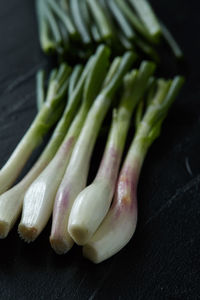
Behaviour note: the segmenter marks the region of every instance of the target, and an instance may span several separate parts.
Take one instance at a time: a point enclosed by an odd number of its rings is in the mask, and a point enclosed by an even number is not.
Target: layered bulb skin
[[[84,189],[78,196],[75,201],[70,214],[68,226],[68,230],[70,234],[73,239],[78,245],[82,245],[86,244],[101,223],[109,208],[110,204],[108,200],[112,194],[112,187],[110,187],[109,183],[104,180],[97,180]]]
[[[23,194],[23,189],[19,188],[21,187],[16,186],[11,189],[7,191],[3,194],[0,197],[0,238],[6,238],[11,229],[15,223],[20,213],[22,205],[24,192]]]
[[[125,204],[124,206],[118,205],[115,206],[113,205],[102,223],[97,231],[91,239],[83,248],[83,255],[90,260],[96,264],[101,262],[109,258],[118,252],[129,242],[133,235],[135,231],[137,223],[137,217],[138,213],[137,208],[136,199],[134,199],[135,204],[129,205]]]
[[[68,222],[70,213],[74,200],[80,192],[79,189],[82,190],[86,184],[85,180],[86,176],[83,175],[87,172],[87,168],[84,164],[81,169],[77,168],[71,169],[69,164],[68,168],[69,168],[64,177],[57,192],[54,204],[52,223],[51,231],[50,240],[51,245],[54,251],[59,254],[64,254],[68,252],[72,247],[75,241],[71,237],[68,231]],[[82,168],[81,176],[77,176]]]
[[[119,178],[115,195],[114,200],[108,213],[98,229],[91,239],[84,245],[83,250],[83,255],[90,260],[95,263],[99,263],[112,256],[118,252],[129,242],[133,235],[135,231],[137,223],[138,210],[137,205],[137,186],[138,178],[137,171],[130,168],[122,170]]]
[[[133,62],[135,57],[132,53],[126,53],[123,57],[117,70],[109,80],[105,79],[106,84],[104,85],[95,99],[89,111],[78,139],[76,143],[68,166],[57,193],[54,205],[53,213],[52,228],[50,239],[52,247],[58,252],[66,252],[68,248],[67,243],[63,243],[66,234],[67,237],[69,233],[68,228],[69,218],[73,204],[80,192],[86,187],[91,158],[96,141],[103,122],[111,104],[114,96],[119,84],[123,79],[123,78],[130,66]],[[58,245],[62,245],[59,250],[54,241],[59,240]],[[66,221],[63,223],[62,218]],[[66,249],[63,248],[66,244]]]
[[[64,178],[58,190],[55,200],[53,212],[52,225],[51,229],[50,242],[51,246],[56,253],[60,255],[63,254],[67,253],[72,247],[74,243],[73,239],[71,237],[68,232],[67,228],[68,224],[69,212],[72,205],[71,202],[71,198],[73,198],[73,189],[70,189],[71,184],[71,180],[69,180],[68,185],[63,184],[65,182]]]
[[[38,177],[30,186],[25,194],[22,213],[22,217],[18,229],[20,235],[25,241],[30,242],[34,241],[42,231],[46,225],[52,213],[55,196],[63,175],[65,168],[68,163],[74,144],[74,139],[71,137],[64,141],[57,153],[49,164]]]

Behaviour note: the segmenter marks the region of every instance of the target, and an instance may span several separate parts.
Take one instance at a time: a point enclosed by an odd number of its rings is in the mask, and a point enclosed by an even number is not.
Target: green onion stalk
[[[153,43],[155,42],[151,35],[142,22],[139,18],[130,7],[127,2],[128,1],[122,0],[114,0],[127,19],[136,31],[148,42]]]
[[[136,57],[132,52],[127,52],[122,58],[119,66],[112,79],[109,79],[108,84],[101,91],[95,100],[89,112],[76,144],[73,151],[71,158],[56,196],[53,213],[52,227],[50,239],[51,245],[56,252],[60,254],[66,253],[73,245],[74,243],[67,230],[69,214],[74,201],[77,196],[83,189],[86,185],[87,177],[92,153],[101,125],[112,102],[113,97],[121,84],[124,76],[132,64]]]
[[[77,85],[72,92],[68,100],[66,107],[60,120],[57,125],[51,138],[48,144],[43,152],[35,164],[32,168],[22,180],[16,185],[0,196],[0,234],[1,238],[5,238],[15,223],[21,211],[24,197],[26,192],[28,188],[31,184],[39,175],[52,159],[57,151],[63,140],[65,136],[71,122],[75,115],[77,106],[81,98],[83,87],[87,76],[91,66],[91,61],[89,61],[83,72]],[[37,87],[37,93],[38,97],[44,93],[39,89],[43,86],[39,79],[39,84]],[[73,71],[69,81],[74,77],[75,67]]]
[[[137,190],[138,182],[141,170],[145,157],[150,146],[153,142],[160,134],[161,126],[171,105],[175,99],[183,83],[183,78],[176,76],[173,81],[158,80],[158,87],[154,97],[151,100],[144,115],[138,123],[136,133],[127,155],[119,176],[113,203],[108,213],[98,229],[91,239],[83,248],[83,255],[95,263],[99,263],[107,259],[122,249],[130,240],[134,233],[136,228],[138,211],[137,206]]]
[[[104,11],[98,0],[87,0],[88,5],[95,20],[101,36],[104,41],[110,41],[113,37],[113,32],[112,27],[109,20],[104,12]]]
[[[56,50],[56,44],[61,42],[60,36],[59,32],[57,38],[53,37],[52,31],[50,27],[49,22],[47,15],[48,14],[48,10],[46,10],[44,3],[44,1],[36,0],[36,7],[38,23],[38,27],[40,43],[42,49],[46,54],[50,54],[55,52]],[[56,28],[57,30],[57,26],[56,24]]]
[[[15,181],[21,172],[26,163],[33,152],[42,142],[44,137],[58,120],[62,113],[64,106],[63,99],[66,94],[66,92],[68,85],[68,78],[70,74],[71,70],[66,64],[62,64],[58,70],[54,70],[51,74],[49,81],[48,89],[46,99],[41,109],[38,113],[36,117],[28,130],[6,163],[0,171],[0,194],[1,194],[8,190]]]
[[[77,38],[78,34],[78,33],[69,14],[66,14],[65,11],[63,11],[62,7],[59,5],[57,1],[51,0],[43,0],[44,2],[46,1],[47,5],[51,8],[53,12],[61,21],[67,30],[69,34],[72,38]]]
[[[39,70],[36,75],[36,100],[38,112],[40,111],[45,101],[45,71],[43,70]]]
[[[71,97],[73,92],[74,91],[76,86],[79,81],[80,78],[83,71],[83,66],[81,65],[76,65],[74,68],[69,80],[68,94],[68,98],[69,104],[72,99],[73,101],[73,97]],[[86,67],[86,71],[85,73],[87,76],[87,69]],[[84,81],[85,80],[83,80],[82,85],[83,85]],[[85,74],[84,77],[83,79],[84,79],[85,78]]]
[[[157,42],[154,37],[152,37],[150,33],[138,16],[134,12],[128,4],[123,0],[112,0],[108,2],[113,14],[123,33],[123,37],[118,33],[119,38],[121,42],[124,46],[126,48],[131,46],[130,41],[132,45],[132,48],[136,47],[140,51],[141,51],[156,62],[160,62],[160,59],[156,49],[151,45]]]
[[[128,21],[127,20],[125,16],[118,5],[117,4],[115,0],[109,0],[108,3],[108,5],[113,15],[116,20],[116,21],[121,29],[122,33],[123,31],[123,36],[124,36],[129,40],[133,41],[135,37],[135,31]]]
[[[77,244],[82,245],[86,243],[90,239],[97,229],[107,213],[109,209],[114,192],[119,168],[127,134],[131,121],[131,117],[136,106],[141,99],[142,99],[145,92],[145,88],[149,82],[149,78],[154,73],[155,65],[150,62],[143,62],[141,65],[139,70],[134,70],[125,76],[124,85],[124,89],[118,110],[114,110],[112,125],[100,167],[98,172],[93,182],[79,194],[74,203],[69,217],[68,230],[73,239]]]
[[[82,13],[82,6],[84,5],[81,5],[79,0],[70,0],[70,7],[72,16],[75,24],[77,28],[80,35],[82,41],[84,45],[87,45],[92,43],[92,41],[88,27],[86,22]]]
[[[148,0],[129,0],[129,1],[137,13],[143,23],[148,31],[150,35],[155,42],[158,41],[161,36],[162,32],[161,27],[159,21],[154,12]]]
[[[50,218],[56,193],[60,184],[75,144],[85,120],[88,112],[93,101],[100,89],[104,78],[106,74],[109,61],[109,55],[110,51],[107,47],[102,45],[98,49],[96,54],[92,60],[92,65],[88,76],[84,86],[83,101],[81,106],[75,118],[70,127],[64,140],[56,154],[48,165],[30,186],[25,194],[22,213],[22,217],[18,228],[20,236],[26,241],[29,242],[35,240],[41,232]]]

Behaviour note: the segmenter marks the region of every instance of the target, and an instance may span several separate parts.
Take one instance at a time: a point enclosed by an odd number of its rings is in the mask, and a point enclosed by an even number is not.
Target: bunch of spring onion
[[[159,61],[158,46],[164,43],[163,41],[167,42],[177,59],[182,57],[182,52],[180,48],[165,25],[159,21],[148,0],[58,0],[36,0],[37,12],[41,47],[46,54],[56,53],[69,59],[73,58],[86,59],[91,55],[98,44],[103,42],[110,46],[114,55],[118,55],[128,50],[133,50],[146,56],[156,61]]]
[[[44,74],[41,70],[37,76],[37,101],[39,110],[38,115],[29,130],[16,149],[14,153],[0,172],[0,190],[2,194],[0,196],[0,237],[5,238],[16,221],[21,211],[24,196],[29,186],[33,182],[52,159],[60,146],[73,119],[76,113],[77,107],[81,99],[85,82],[92,68],[93,58],[91,58],[88,62],[84,69],[79,65],[75,66],[70,78],[67,77],[69,68],[62,64],[59,70],[54,69],[51,73],[46,94],[45,96],[44,79]],[[42,141],[42,137],[59,118],[61,115],[61,117],[48,144],[39,158],[33,167],[21,181],[13,187],[7,190],[15,180],[26,161],[33,150],[32,144],[36,147],[38,143]],[[64,110],[65,101],[60,102],[66,96],[67,88],[68,90],[68,101]],[[65,111],[61,114],[62,113],[61,109]]]
[[[126,138],[130,124],[133,111],[137,104],[142,99],[149,82],[150,78],[153,74],[155,66],[152,62],[143,62],[138,70],[134,70],[127,74],[124,79],[124,91],[122,95],[118,109],[113,111],[113,119],[107,143],[100,167],[94,181],[79,194],[74,203],[69,217],[68,230],[73,239],[77,244],[82,245],[88,241],[95,232],[107,213],[110,206],[115,188],[119,168],[124,148]]]
[[[0,172],[0,238],[6,237],[22,211],[22,215],[18,230],[21,237],[27,242],[34,241],[43,230],[52,214],[52,225],[50,237],[51,247],[59,254],[63,254],[69,251],[75,242],[79,245],[83,245],[83,255],[96,263],[103,261],[116,253],[127,244],[133,235],[137,224],[137,187],[142,165],[149,147],[160,134],[161,126],[183,83],[183,78],[178,76],[171,80],[156,79],[152,76],[155,69],[155,63],[148,61],[143,61],[138,69],[130,69],[137,57],[133,52],[127,52],[121,57],[117,57],[109,64],[110,49],[104,45],[100,45],[93,56],[89,60],[84,68],[80,65],[76,65],[71,74],[71,69],[65,64],[52,71],[48,83],[47,92],[44,87],[44,73],[40,71],[37,77],[38,115],[7,163]],[[87,179],[94,147],[104,120],[113,103],[118,106],[113,109],[112,120],[105,149],[99,169],[95,178],[91,184],[87,186]],[[58,120],[51,138],[43,152],[32,168],[20,182],[11,188],[34,149],[41,143],[44,136]],[[133,113],[136,108],[136,132],[120,171],[119,170]],[[68,99],[67,104],[62,100],[67,95]]]
[[[143,113],[143,107],[140,103],[137,114],[137,129],[131,145],[122,167],[118,180],[113,202],[107,214],[94,234],[88,242],[87,241],[83,248],[83,255],[95,263],[99,263],[115,254],[123,248],[129,241],[135,232],[137,221],[138,212],[137,209],[137,190],[138,182],[141,170],[145,157],[150,146],[153,142],[160,134],[161,127],[164,120],[171,105],[175,99],[183,83],[183,78],[177,76],[172,80],[166,81],[162,79],[158,79],[156,90],[150,94],[145,111]],[[96,211],[97,219],[105,206],[104,200],[98,205],[99,210]],[[87,228],[92,231],[93,222],[89,223],[91,219],[87,220],[87,214],[85,213]],[[75,217],[75,221],[78,216],[72,213],[72,218]],[[71,223],[73,226],[73,219]]]
[[[105,77],[108,65],[108,58],[109,52],[106,46],[100,46],[97,51],[96,57],[92,58],[93,62],[93,68],[91,68],[89,77],[85,84],[83,98],[83,103],[66,136],[63,143],[52,160],[36,180],[31,185],[25,195],[21,222],[19,225],[19,234],[27,241],[32,241],[38,236],[45,226],[52,212],[52,208],[57,191],[64,174],[69,167],[75,169],[72,176],[75,180],[71,190],[77,189],[81,189],[78,182],[81,174],[82,179],[86,182],[87,176],[81,168],[81,165],[85,159],[85,172],[89,167],[89,159],[102,122],[111,104],[114,95],[127,71],[130,67],[136,57],[132,52],[125,53],[123,57],[116,58],[111,65],[106,77]],[[51,239],[52,243],[56,239],[61,237],[60,233],[64,232],[64,227],[59,224],[64,222],[61,214],[59,222],[56,221],[54,226],[55,230],[52,234]],[[70,142],[70,147],[73,139],[73,147],[77,137],[78,139],[75,146],[69,163],[72,147],[66,149],[66,142]],[[58,203],[57,202],[55,211],[57,215],[62,213]],[[90,110],[89,109],[94,99],[94,102]],[[57,236],[57,228],[60,227]],[[80,137],[78,137],[80,132]],[[77,187],[75,186],[77,182]]]
[[[35,240],[42,231],[51,215],[53,207],[54,200],[58,189],[69,161],[73,149],[82,128],[91,105],[97,95],[102,84],[102,82],[106,74],[109,61],[109,49],[105,46],[99,46],[99,47],[95,56],[91,58],[92,64],[89,74],[85,82],[83,94],[83,99],[82,104],[75,117],[60,147],[52,160],[30,186],[27,191],[24,198],[23,208],[21,221],[19,225],[19,232],[21,237],[28,242]]]
[[[85,122],[73,151],[70,161],[56,195],[53,213],[52,226],[50,240],[52,246],[55,251],[60,254],[65,253],[72,247],[74,242],[67,229],[69,216],[74,200],[83,189],[86,186],[91,156],[102,124],[114,97],[122,82],[123,78],[132,64],[135,57],[131,52],[126,52],[122,58],[118,58],[114,61],[98,95],[95,100],[88,114]]]

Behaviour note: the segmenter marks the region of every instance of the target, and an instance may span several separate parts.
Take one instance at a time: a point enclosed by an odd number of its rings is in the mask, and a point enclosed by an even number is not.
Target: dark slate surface
[[[199,60],[200,46],[199,32],[200,26],[199,10],[200,5],[198,0],[154,0],[153,3],[156,10],[178,39],[185,53],[188,78],[184,90],[172,109],[169,116],[164,125],[162,135],[152,148],[145,162],[139,186],[139,223],[134,237],[124,250],[114,257],[99,265],[94,265],[82,258],[80,249],[76,247],[67,255],[63,257],[56,256],[51,249],[48,242],[49,226],[34,244],[27,245],[19,239],[15,227],[7,239],[0,241],[0,299],[129,299],[200,299],[200,225],[200,91]],[[40,53],[37,35],[36,21],[33,1],[21,0],[0,1],[0,137],[0,165],[3,165],[31,122],[36,112],[35,103],[35,88],[34,73],[40,67],[47,66],[48,60]]]

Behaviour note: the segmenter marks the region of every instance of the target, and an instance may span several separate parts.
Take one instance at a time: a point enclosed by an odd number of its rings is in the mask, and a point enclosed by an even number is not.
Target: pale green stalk
[[[63,64],[55,75],[54,78],[50,79],[45,103],[39,112],[24,136],[4,166],[0,171],[0,194],[8,190],[15,181],[32,153],[42,142],[44,137],[50,129],[57,121],[61,115],[63,108],[62,100],[65,95],[68,83],[68,79],[71,69],[67,66]]]
[[[109,69],[108,73],[104,82],[102,88],[105,88],[111,81],[120,65],[121,61],[121,57],[118,57],[114,58],[114,59]]]
[[[48,4],[49,4],[53,11],[57,16],[62,21],[70,35],[71,36],[74,38],[75,37],[77,37],[77,31],[69,15],[65,13],[57,2],[58,1],[50,0],[46,0]]]
[[[122,30],[123,34],[127,39],[134,40],[135,34],[135,32],[133,28],[128,22],[126,18],[120,8],[117,4],[115,0],[109,0],[108,2],[108,6],[109,6],[111,11],[113,15],[116,20],[116,21],[119,25],[120,29]]]
[[[119,67],[114,76],[107,86],[102,90],[95,100],[95,101],[89,112],[77,142],[75,146],[68,166],[56,196],[54,207],[52,227],[50,240],[52,246],[57,253],[64,253],[72,247],[73,242],[67,230],[68,220],[71,208],[76,197],[85,186],[86,184],[90,161],[91,156],[101,125],[110,106],[115,93],[121,84],[123,77],[132,63],[135,56],[131,53],[126,53],[122,59]]]
[[[83,70],[83,66],[81,65],[76,65],[74,68],[69,80],[68,96],[70,100],[70,98],[75,88],[80,77]]]
[[[160,134],[161,126],[171,105],[175,99],[183,83],[183,79],[180,77],[176,77],[173,81],[165,82],[163,80],[159,80],[157,92],[149,104],[145,113],[140,122],[134,138],[124,162],[119,177],[114,199],[113,203],[108,213],[98,229],[91,239],[83,248],[83,255],[95,263],[99,263],[115,254],[119,251],[129,242],[135,231],[137,223],[137,187],[140,174],[144,159],[149,148],[152,143]]]
[[[74,203],[69,217],[68,230],[70,234],[76,243],[82,245],[88,241],[97,229],[108,211],[113,195],[117,178],[119,168],[126,138],[134,109],[143,96],[150,77],[153,73],[155,69],[155,64],[148,62],[143,62],[138,71],[135,70],[125,76],[124,90],[118,110],[114,113],[113,120],[110,132],[101,164],[94,181],[79,194]]]
[[[67,103],[66,108],[61,119],[60,119],[48,144],[43,152],[37,161],[32,168],[27,174],[19,183],[9,190],[0,196],[0,237],[5,238],[8,234],[12,227],[15,223],[20,214],[25,193],[30,185],[39,175],[52,159],[63,141],[64,138],[76,111],[75,107],[76,108],[81,98],[84,83],[89,72],[91,67],[91,59],[85,68],[85,69],[76,86],[72,92]],[[51,81],[55,76],[55,72],[51,72]]]
[[[49,25],[49,23],[46,16],[45,15],[45,8],[43,4],[43,1],[39,0],[36,0],[36,7],[39,31],[40,44],[43,51],[48,54],[56,51],[56,43],[52,35],[51,29]]]
[[[19,227],[19,232],[22,238],[29,242],[34,240],[38,236],[45,226],[51,214],[56,193],[63,176],[72,152],[74,146],[81,130],[90,107],[100,88],[103,80],[107,71],[108,64],[109,48],[100,45],[93,60],[93,64],[92,66],[84,87],[83,99],[83,103],[66,136],[63,142],[55,156],[39,176],[31,185],[25,195],[22,214],[22,218]]]
[[[144,25],[137,16],[130,8],[126,1],[127,0],[115,0],[115,1],[128,20],[134,27],[135,30],[139,33],[148,41],[152,43],[153,42],[155,42]]]
[[[97,0],[87,0],[87,2],[90,8],[92,14],[95,20],[101,35],[104,40],[108,40],[112,38],[113,34],[111,25],[106,15],[105,14],[103,9],[100,4]]]
[[[70,0],[70,4],[71,12],[73,19],[74,22],[80,35],[82,42],[87,45],[91,43],[92,42],[89,30],[86,23],[83,15],[82,8],[80,2],[80,0]]]
[[[36,86],[37,94],[36,92],[37,98],[37,107],[38,111],[40,111],[44,103],[45,99],[45,90],[44,86],[45,78],[45,72],[42,70],[38,71],[38,72],[36,76]]]
[[[156,16],[148,0],[129,0],[133,7],[136,11],[138,15],[142,21],[148,31],[154,40],[157,41],[161,35],[162,34],[160,25],[159,21]]]

